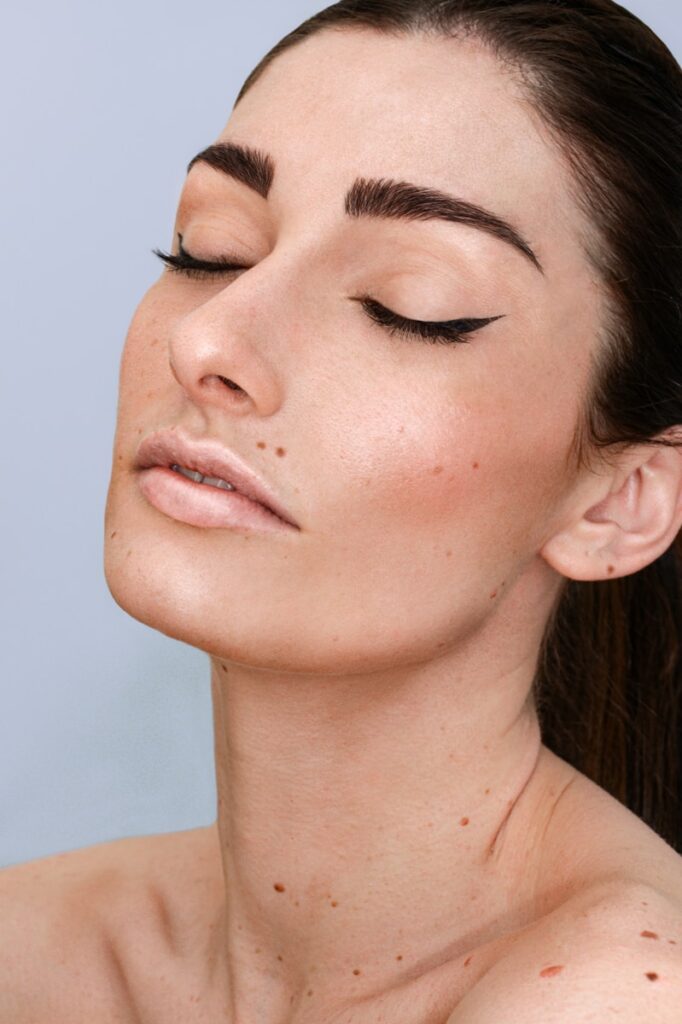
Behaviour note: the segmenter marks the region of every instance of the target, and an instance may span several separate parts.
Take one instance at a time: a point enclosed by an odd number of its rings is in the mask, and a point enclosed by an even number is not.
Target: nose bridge
[[[200,320],[206,315],[211,323],[215,318],[219,323],[226,315],[234,324],[239,320],[258,331],[258,319],[270,320],[271,315],[279,321],[281,326],[296,319],[295,315],[309,306],[312,310],[311,295],[320,296],[319,282],[314,281],[322,265],[323,243],[318,229],[307,227],[305,223],[298,226],[292,224],[280,236],[271,252],[249,268],[240,272],[209,300],[190,314]]]
[[[272,251],[248,269],[239,272],[212,295],[180,319],[172,332],[169,342],[169,359],[172,372],[185,391],[196,399],[226,402],[230,388],[233,400],[237,391],[248,393],[253,400],[274,410],[278,401],[276,394],[281,385],[282,360],[311,333],[312,323],[319,305],[320,282],[314,280],[320,268],[320,232],[313,227],[298,224],[280,235]]]

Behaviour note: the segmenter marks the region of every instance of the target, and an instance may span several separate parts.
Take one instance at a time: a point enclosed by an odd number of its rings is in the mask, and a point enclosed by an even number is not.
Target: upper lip
[[[298,525],[270,489],[242,459],[227,449],[218,441],[210,439],[190,439],[174,429],[163,429],[148,435],[140,444],[137,451],[136,468],[143,469],[155,466],[170,466],[174,464],[197,471],[207,476],[219,477],[234,485],[236,489],[247,497],[264,506],[284,521],[298,529]]]

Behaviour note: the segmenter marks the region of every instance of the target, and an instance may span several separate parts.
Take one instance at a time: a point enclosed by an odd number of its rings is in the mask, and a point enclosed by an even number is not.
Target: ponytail
[[[679,638],[682,619],[682,534],[655,562],[627,577],[595,582],[567,580],[544,635],[534,687],[544,744],[632,810],[678,852],[682,853],[682,645]]]

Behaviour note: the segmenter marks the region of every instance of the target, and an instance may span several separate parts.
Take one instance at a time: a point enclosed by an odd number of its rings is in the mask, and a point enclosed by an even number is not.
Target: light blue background
[[[227,120],[237,92],[248,72],[279,37],[326,4],[301,0],[211,0],[192,7],[184,0],[29,2],[12,4],[4,16],[0,92],[3,98],[1,275],[4,307],[0,407],[2,491],[2,657],[0,733],[0,864],[12,863],[113,838],[193,827],[215,820],[208,656],[143,626],[124,613],[109,595],[102,570],[103,516],[115,419],[119,354],[133,311],[162,268],[150,249],[168,249],[177,200],[189,158],[214,139]],[[627,5],[654,29],[682,61],[682,28],[678,0],[631,0]]]

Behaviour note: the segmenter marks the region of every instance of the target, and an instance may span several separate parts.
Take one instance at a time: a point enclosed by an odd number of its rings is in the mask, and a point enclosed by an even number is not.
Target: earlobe
[[[567,578],[584,581],[608,579],[631,574],[650,564],[668,549],[682,526],[682,449],[662,445],[655,448],[642,445],[635,455],[630,450],[623,480],[623,466],[611,479],[612,489],[595,503],[590,505],[567,527],[553,535],[539,553],[551,567]]]

